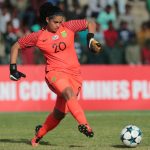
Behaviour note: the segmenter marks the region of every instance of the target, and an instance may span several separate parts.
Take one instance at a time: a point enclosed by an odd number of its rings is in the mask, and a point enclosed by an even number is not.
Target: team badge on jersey
[[[65,30],[61,32],[62,37],[65,37],[63,38],[67,37],[67,32]]]
[[[58,35],[54,35],[53,37],[52,35],[52,40],[56,40],[60,38],[59,37]]]
[[[57,79],[56,76],[53,76],[51,79],[52,82],[56,82]]]

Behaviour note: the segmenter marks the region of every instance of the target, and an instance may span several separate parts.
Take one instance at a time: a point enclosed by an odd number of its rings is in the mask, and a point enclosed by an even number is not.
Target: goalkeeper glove
[[[10,64],[10,79],[16,81],[18,80],[22,77],[24,77],[25,79],[26,75],[18,71],[17,70],[17,65],[15,64]]]
[[[97,41],[94,39],[94,34],[93,33],[89,33],[87,34],[87,38],[88,48],[94,53],[99,53],[102,49],[101,44]]]

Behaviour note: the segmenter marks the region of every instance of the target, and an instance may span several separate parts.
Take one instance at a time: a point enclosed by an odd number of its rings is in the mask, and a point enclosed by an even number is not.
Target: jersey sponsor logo
[[[65,37],[63,38],[67,37],[67,32],[65,30],[61,32],[62,37]]]
[[[53,37],[52,35],[52,40],[56,40],[60,38],[59,37],[58,35],[54,35]]]

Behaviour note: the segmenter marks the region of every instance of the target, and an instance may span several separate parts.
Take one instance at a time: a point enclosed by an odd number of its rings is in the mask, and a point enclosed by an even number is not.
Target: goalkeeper
[[[17,62],[18,53],[19,49],[23,49],[27,47],[35,46],[39,48],[43,54],[46,60],[45,76],[45,80],[48,86],[52,91],[56,93],[57,97],[56,103],[52,112],[47,117],[45,121],[42,125],[38,125],[35,130],[36,132],[35,136],[32,138],[31,142],[32,146],[37,146],[41,138],[47,133],[53,129],[58,125],[69,111],[78,123],[78,127],[79,131],[88,137],[93,137],[94,134],[90,126],[82,109],[77,100],[77,97],[80,91],[82,85],[82,81],[80,67],[74,47],[74,36],[76,32],[87,29],[89,33],[87,35],[88,48],[95,53],[99,53],[101,50],[101,46],[99,42],[94,39],[94,34],[96,26],[94,22],[88,21],[85,19],[78,20],[74,20],[63,22],[64,18],[62,10],[56,6],[54,6],[50,3],[46,2],[40,8],[40,16],[43,23],[43,28],[37,32],[34,32],[22,37],[13,45],[11,49],[10,68],[10,79],[16,81],[27,75],[17,70],[17,66],[16,62]]]

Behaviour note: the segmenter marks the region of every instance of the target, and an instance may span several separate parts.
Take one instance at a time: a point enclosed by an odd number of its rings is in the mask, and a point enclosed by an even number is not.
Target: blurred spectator
[[[87,54],[86,53],[82,48],[80,43],[77,39],[75,42],[75,47],[78,58],[79,62],[82,64],[86,64],[87,62]]]
[[[76,39],[75,46],[77,49],[76,48],[77,51],[79,60],[81,64],[86,64],[87,62],[87,58],[88,60],[87,55],[89,50],[87,46],[87,42],[86,38],[87,36],[88,30],[84,30],[82,31],[77,33],[76,35]]]
[[[31,30],[32,32],[36,32],[40,30],[41,28],[39,24],[37,23],[36,23],[31,26]]]
[[[140,29],[141,24],[149,19],[149,16],[148,11],[147,11],[145,2],[147,1],[143,0],[131,0],[133,1],[129,0],[131,1],[127,0],[130,2],[128,2],[132,7],[131,11],[131,15],[134,16],[134,22],[133,27],[136,32]]]
[[[150,39],[149,39],[147,40],[146,40],[143,47],[141,51],[142,53],[142,60],[143,64],[150,64]]]
[[[118,4],[118,9],[119,15],[125,14],[126,10],[126,8],[127,0],[116,0],[117,6]]]
[[[128,24],[126,21],[122,21],[120,24],[120,26],[118,32],[119,38],[119,42],[123,47],[127,46],[128,42],[131,40],[133,33],[130,29],[129,31]]]
[[[90,17],[96,18],[101,10],[101,8],[98,2],[98,0],[88,0],[88,6],[87,17],[92,18]]]
[[[113,11],[111,6],[109,5],[107,5],[104,10],[100,12],[97,18],[97,23],[101,24],[101,29],[104,30],[108,29],[108,21],[110,21],[110,20],[114,22],[116,21],[116,15],[114,11]]]
[[[107,5],[111,5],[109,6],[113,7],[116,0],[99,0],[99,2],[100,6],[104,9]]]
[[[149,14],[149,18],[150,16],[150,0],[146,0],[146,7]]]
[[[5,48],[4,42],[1,38],[0,43],[0,64],[5,64],[6,63],[6,59]]]
[[[106,51],[106,52],[108,56],[108,60],[109,64],[122,64],[123,62],[123,49],[118,47],[118,33],[116,29],[114,28],[113,23],[114,22],[110,21],[108,23],[109,28],[106,30],[104,32],[105,43],[106,43],[104,51]]]
[[[30,33],[31,32],[28,27],[27,25],[22,23],[21,26],[21,27],[18,33],[17,34],[18,38],[24,36],[22,35],[26,35]]]
[[[22,62],[20,63],[25,64],[35,64],[36,61],[35,60],[34,51],[35,53],[35,48],[33,47],[26,47],[28,48],[22,49],[20,55],[21,53],[21,60]]]
[[[23,18],[23,20],[22,20],[24,24],[26,24],[30,29],[31,27],[35,22],[36,20],[36,16],[34,11],[32,7],[33,6],[28,6],[26,10],[25,11]]]
[[[138,38],[138,42],[140,45],[142,47],[147,39],[150,39],[150,29],[148,25],[148,22],[143,22],[140,29],[137,33]]]
[[[5,43],[4,41],[5,45],[5,52],[6,58],[6,62],[7,64],[10,56],[10,50],[12,45],[16,42],[17,38],[16,33],[15,35],[15,31],[11,22],[8,22],[6,28],[5,39]]]
[[[27,7],[29,3],[29,1],[27,0],[9,0],[13,7],[19,10],[20,13],[24,12]]]
[[[141,49],[138,43],[137,38],[135,33],[130,40],[126,48],[125,53],[126,63],[131,65],[138,64],[142,64],[141,55]]]
[[[15,8],[19,11],[18,15],[21,22],[24,16],[25,12],[25,11],[28,6],[28,4],[31,4],[27,1],[29,0],[10,0],[11,3],[14,9]]]
[[[17,9],[13,9],[12,16],[12,24],[15,31],[15,33],[19,32],[20,28],[20,21],[18,16],[18,12],[19,13]]]
[[[134,27],[135,25],[134,21],[134,17],[131,13],[131,9],[132,9],[131,5],[127,4],[126,4],[125,8],[125,12],[119,15],[117,20],[118,26],[117,24],[117,28],[119,28],[120,23],[123,21],[127,22],[129,30],[130,30],[134,31]]]
[[[105,44],[104,35],[104,31],[101,30],[101,25],[97,23],[96,25],[96,29],[95,34],[94,36],[97,41],[101,41],[100,42],[103,46]]]
[[[88,51],[87,46],[87,40],[85,40],[87,36],[88,31],[86,30],[79,32],[77,34],[78,41],[81,43],[81,46],[83,50],[84,51]]]
[[[11,16],[10,13],[6,7],[3,7],[1,11],[0,18],[0,32],[4,35],[6,33],[7,29],[7,23],[11,20]]]
[[[87,16],[88,6],[89,5],[84,5],[82,9],[80,14],[78,15],[80,20],[81,19],[87,18],[88,14]]]
[[[37,48],[33,47],[26,47],[26,48],[21,50],[20,52],[21,62],[23,64],[36,64],[34,63],[38,61],[35,60],[35,54],[34,56],[35,50]],[[18,33],[18,37],[23,37],[21,36],[26,35],[30,33],[31,33],[31,31],[27,25],[26,24],[22,24],[22,26],[20,32]],[[32,26],[32,28],[31,26],[32,30],[35,30],[39,28],[37,27]]]
[[[108,29],[104,31],[104,36],[105,42],[107,46],[107,47],[112,48],[114,48],[118,42],[118,34],[116,30],[113,25],[113,22],[110,20],[108,23]]]
[[[63,10],[66,21],[71,20],[78,19],[79,18],[81,13],[82,13],[82,10],[79,1],[78,3],[78,0],[76,4],[75,1],[69,1],[65,0],[63,1],[59,1],[57,4],[58,7],[62,9],[60,10]],[[69,9],[66,9],[67,8]]]

